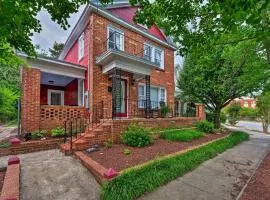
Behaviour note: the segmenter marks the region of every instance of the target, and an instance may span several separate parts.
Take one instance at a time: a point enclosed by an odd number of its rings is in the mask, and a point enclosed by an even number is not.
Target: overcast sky
[[[36,45],[36,44],[40,45],[40,48],[45,50],[48,51],[48,49],[52,47],[55,41],[65,43],[66,40],[79,18],[85,6],[81,6],[78,12],[78,13],[72,15],[68,21],[70,25],[70,29],[64,30],[56,23],[52,21],[50,15],[45,11],[41,11],[38,16],[38,18],[40,21],[42,25],[42,31],[39,33],[35,33],[32,39],[34,44]],[[175,64],[182,63],[182,60],[180,56],[175,56]]]

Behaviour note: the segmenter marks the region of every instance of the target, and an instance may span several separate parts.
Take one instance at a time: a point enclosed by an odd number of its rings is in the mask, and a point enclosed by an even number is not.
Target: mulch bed
[[[1,194],[1,193],[4,181],[6,171],[0,171],[0,196]]]
[[[91,157],[91,158],[107,168],[113,168],[118,171],[140,164],[144,163],[148,161],[156,158],[160,156],[164,156],[170,154],[186,149],[190,147],[199,145],[210,141],[216,139],[226,136],[229,133],[225,133],[221,134],[207,134],[203,137],[199,139],[195,140],[191,142],[174,142],[168,141],[161,139],[156,139],[152,145],[147,147],[140,148],[136,147],[129,147],[123,144],[114,144],[112,148],[109,149],[101,146],[100,151],[89,153],[84,153]],[[123,151],[127,148],[133,152],[129,155],[124,155]]]
[[[243,193],[241,197],[241,200],[255,200],[253,199],[260,200],[269,200],[270,198],[270,152],[269,152],[264,159],[257,170],[254,175],[251,179]]]

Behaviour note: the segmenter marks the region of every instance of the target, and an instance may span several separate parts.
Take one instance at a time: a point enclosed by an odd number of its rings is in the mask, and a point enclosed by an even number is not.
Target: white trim
[[[54,92],[52,93],[57,93],[61,95],[61,104],[63,107],[64,103],[64,91],[62,90],[58,90],[48,89],[47,97],[48,105],[51,105],[51,93]]]
[[[152,60],[149,60],[153,63],[154,63],[155,66],[157,66],[157,68],[162,69],[164,69],[164,51],[163,49],[152,44],[148,42],[144,42],[144,46],[148,46],[151,47],[151,53],[150,51],[151,56],[150,54],[151,58],[150,59]],[[156,60],[155,55],[156,57],[155,51],[158,50],[161,52],[160,63],[160,65],[157,65],[155,61]],[[144,56],[145,50],[144,52],[143,50],[143,58]]]
[[[77,90],[78,100],[77,98],[78,102],[78,106],[83,106],[84,106],[84,80],[82,79],[78,79],[78,92]],[[82,95],[83,93],[82,98],[83,96],[82,101],[82,105],[81,104],[81,96],[80,92],[81,88],[80,87],[80,83],[82,80]]]

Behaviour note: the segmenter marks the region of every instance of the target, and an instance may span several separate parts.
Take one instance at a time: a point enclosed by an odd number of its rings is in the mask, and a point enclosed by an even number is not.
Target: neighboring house
[[[241,106],[242,107],[251,108],[255,108],[256,106],[256,99],[249,97],[239,97],[241,98],[237,98],[232,101],[235,102],[239,102]]]
[[[22,133],[43,129],[50,129],[60,125],[66,120],[89,117],[89,122],[100,123],[101,119],[105,120],[118,119],[136,119],[160,117],[160,108],[166,104],[170,109],[169,117],[175,117],[174,104],[175,85],[174,80],[174,53],[176,47],[155,24],[150,28],[134,23],[133,18],[139,6],[132,7],[127,4],[120,4],[109,6],[104,9],[90,3],[85,9],[66,42],[62,52],[58,60],[43,58],[38,58],[34,60],[27,59],[32,68],[23,70],[22,77],[22,128]],[[203,110],[197,106],[196,119],[201,118]],[[152,120],[149,126],[157,126],[160,124]],[[178,123],[188,123],[184,121]]]

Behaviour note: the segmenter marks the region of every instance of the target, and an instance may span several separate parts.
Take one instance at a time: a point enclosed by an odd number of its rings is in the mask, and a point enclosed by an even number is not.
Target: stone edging
[[[19,200],[20,198],[20,159],[17,157],[11,157],[8,162],[8,165],[5,176],[3,186],[1,193],[0,200]]]

